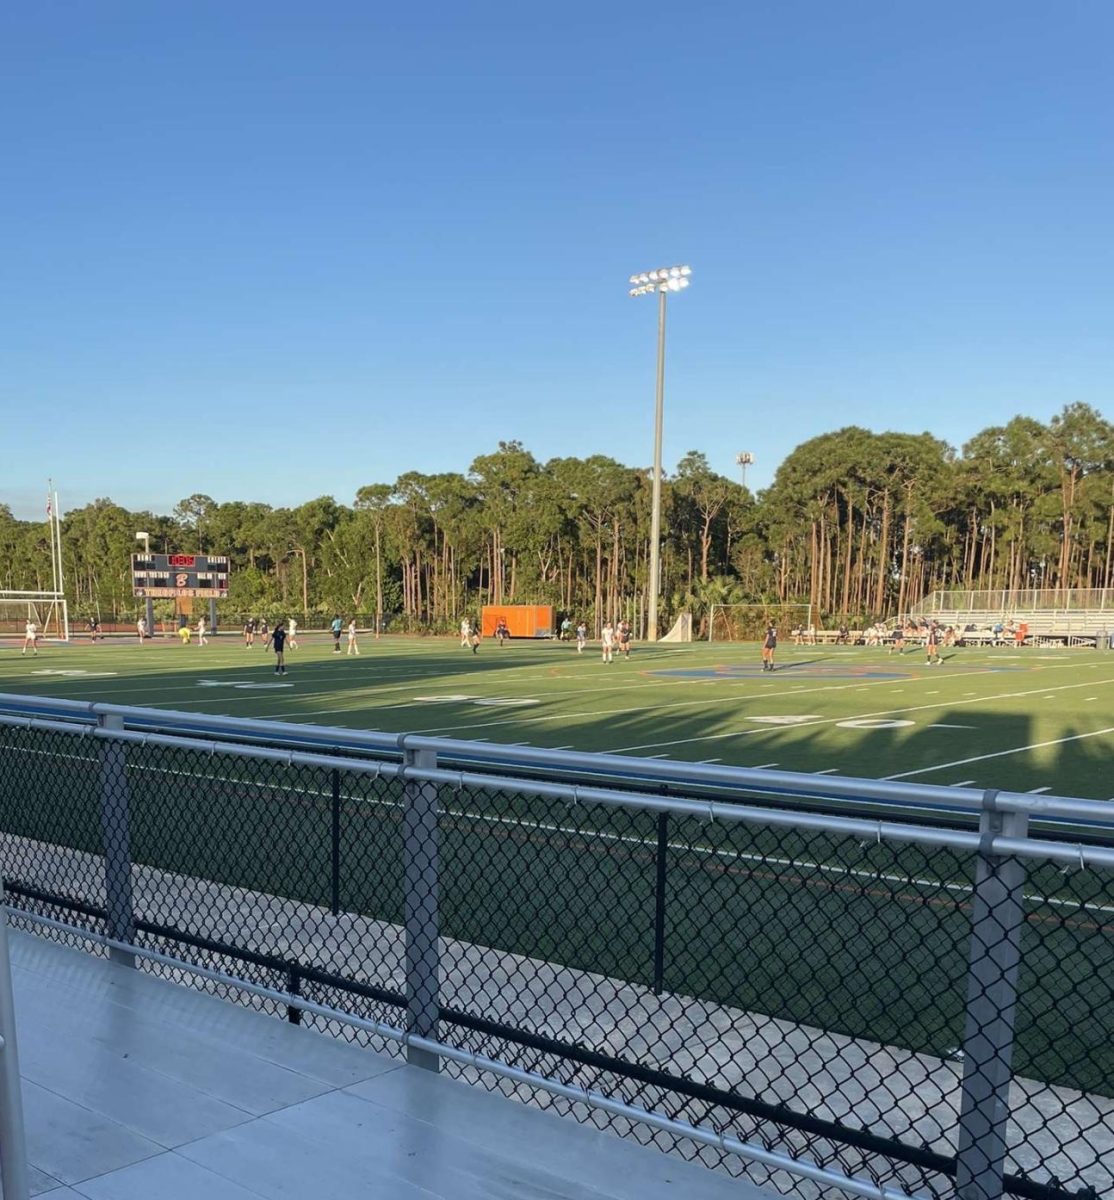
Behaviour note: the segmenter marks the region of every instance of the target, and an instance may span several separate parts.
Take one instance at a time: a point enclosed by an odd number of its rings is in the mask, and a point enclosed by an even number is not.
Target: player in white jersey
[[[357,639],[357,624],[354,616],[350,621],[347,628],[347,655],[354,655],[359,656],[360,652]]]
[[[577,652],[582,654],[587,643],[588,635],[587,627],[584,621],[580,621],[576,628],[576,636]]]
[[[34,656],[37,656],[37,627],[34,621],[28,620],[25,626],[25,637],[21,654],[25,654],[28,647],[30,647]]]
[[[297,619],[291,618],[288,623],[288,630],[286,640],[286,645],[291,649],[297,649]]]
[[[471,621],[466,617],[461,622],[460,628],[461,640],[461,648],[471,647],[472,634]]]
[[[206,632],[206,622],[203,616],[198,619],[197,627],[198,645],[201,646],[207,645]]]
[[[602,629],[601,635],[602,655],[602,661],[609,663],[613,661],[613,652],[615,641],[615,629],[611,621],[607,620]]]

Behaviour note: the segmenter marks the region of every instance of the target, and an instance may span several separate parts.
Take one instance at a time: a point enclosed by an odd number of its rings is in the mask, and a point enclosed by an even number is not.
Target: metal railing
[[[375,1048],[401,1048],[411,1062],[545,1104],[797,1195],[1056,1200],[1109,1195],[1114,1175],[1108,1152],[1114,1125],[1114,818],[1100,802],[571,753],[19,697],[0,697],[0,859],[14,920],[103,948],[119,961],[179,978]]]

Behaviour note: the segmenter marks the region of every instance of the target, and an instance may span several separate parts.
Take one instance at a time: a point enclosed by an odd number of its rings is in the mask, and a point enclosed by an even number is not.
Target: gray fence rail
[[[12,920],[102,949],[124,963],[225,992],[296,1022],[405,1054],[411,1062],[561,1110],[801,1197],[1094,1199],[1114,1191],[1114,816],[1102,802],[618,758],[0,695],[0,860]]]

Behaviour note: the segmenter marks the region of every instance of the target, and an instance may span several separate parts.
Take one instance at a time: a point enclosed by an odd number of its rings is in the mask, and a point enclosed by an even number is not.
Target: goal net
[[[679,615],[671,629],[658,640],[667,643],[680,642],[691,642],[693,638],[692,625],[692,613],[684,612]]]
[[[756,641],[762,638],[769,623],[775,625],[781,638],[787,639],[796,626],[806,631],[812,623],[812,604],[774,604],[713,604],[710,611],[708,626],[708,640],[730,642]]]
[[[35,624],[38,636],[69,641],[69,619],[67,602],[64,597],[52,592],[20,591],[0,591],[0,638],[22,640],[29,620]]]

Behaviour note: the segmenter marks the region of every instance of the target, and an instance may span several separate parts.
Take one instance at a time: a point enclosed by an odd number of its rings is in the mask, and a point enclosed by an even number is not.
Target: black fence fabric
[[[422,777],[431,757],[410,755],[408,774],[262,758],[68,732],[0,725],[0,862],[12,906],[320,1004],[848,1175],[919,1195],[984,1200],[1000,1194],[1055,1200],[1110,1195],[1114,1187],[1114,873],[879,838],[864,841],[841,831],[720,820],[648,807],[644,797],[614,808],[543,797],[505,780],[484,787],[435,784]],[[410,1058],[801,1196],[840,1196],[841,1190],[735,1154],[411,1046]],[[239,1000],[394,1054],[399,1043],[275,1000]],[[227,994],[223,985],[140,959],[136,965]]]

